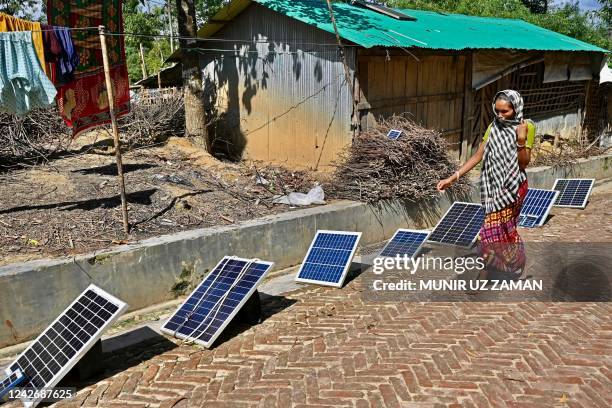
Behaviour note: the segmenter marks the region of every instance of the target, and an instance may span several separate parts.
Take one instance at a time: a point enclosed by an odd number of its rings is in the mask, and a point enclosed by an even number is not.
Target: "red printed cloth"
[[[526,179],[520,185],[518,191],[518,196],[515,202],[501,210],[486,214],[484,224],[480,231],[480,239],[478,247],[480,256],[484,258],[487,264],[500,271],[508,273],[516,272],[523,269],[526,261],[524,244],[517,230],[518,219],[523,202],[527,194],[528,188],[528,183]]]
[[[79,59],[79,64],[74,76],[74,80],[58,89],[57,100],[63,120],[73,129],[73,137],[84,131],[100,125],[110,123],[110,116],[99,34],[97,30],[72,30],[72,36]],[[72,28],[95,27],[103,24],[110,33],[123,33],[122,0],[47,0],[47,24]],[[129,83],[125,55],[124,40],[122,35],[110,35],[106,38],[109,57],[117,117],[127,114],[130,109]]]

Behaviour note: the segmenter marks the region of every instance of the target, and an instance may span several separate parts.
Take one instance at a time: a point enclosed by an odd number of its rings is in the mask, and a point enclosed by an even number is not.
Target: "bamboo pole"
[[[168,21],[168,26],[170,34],[170,43],[171,53],[174,53],[175,49],[174,44],[174,37],[173,33],[172,22],[171,5],[170,0],[167,0],[167,5],[166,9]]]
[[[345,79],[351,95],[352,103],[353,107],[352,124],[354,128],[351,130],[358,131],[358,108],[354,90],[354,82],[351,77],[350,69],[349,69],[343,45],[342,44],[341,39],[336,23],[335,17],[332,6],[330,0],[327,0],[327,4],[336,38],[339,48],[344,68],[345,74]]]
[[[112,84],[108,54],[106,43],[105,28],[103,25],[99,25],[99,30],[106,86],[109,108],[109,113],[111,121],[114,140],[116,160],[120,190],[123,223],[124,231],[127,237],[129,233],[129,225],[125,187],[125,183],[123,170],[121,148],[119,133],[115,111],[115,105],[114,90]]]
[[[144,52],[144,48],[142,43],[139,44],[140,48],[141,66],[143,78],[144,79],[148,76],[147,71],[146,65]]]

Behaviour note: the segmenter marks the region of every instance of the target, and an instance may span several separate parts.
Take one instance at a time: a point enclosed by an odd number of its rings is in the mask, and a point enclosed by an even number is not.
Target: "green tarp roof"
[[[598,47],[517,19],[489,18],[406,9],[401,11],[416,19],[415,21],[399,20],[359,6],[346,3],[333,3],[333,8],[340,34],[343,38],[366,48],[377,47],[411,47],[452,50],[473,49],[507,49],[565,51],[585,51],[608,52]],[[322,0],[253,0],[265,7],[326,31],[334,33],[326,1]],[[251,1],[237,0],[227,6],[213,18],[222,17],[227,21],[232,10],[237,13],[243,10]],[[209,36],[222,27],[218,23],[201,29],[201,35]]]

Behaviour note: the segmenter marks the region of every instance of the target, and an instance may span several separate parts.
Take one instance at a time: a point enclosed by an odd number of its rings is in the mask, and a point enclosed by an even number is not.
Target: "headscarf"
[[[526,180],[526,174],[519,169],[516,136],[516,131],[523,118],[523,100],[519,93],[513,90],[504,90],[497,93],[493,100],[493,109],[495,113],[495,102],[500,94],[504,94],[509,99],[513,106],[515,113],[514,119],[508,120],[503,120],[496,116],[491,126],[490,134],[486,143],[481,174],[481,200],[487,214],[498,211],[512,204],[516,201],[520,184]]]

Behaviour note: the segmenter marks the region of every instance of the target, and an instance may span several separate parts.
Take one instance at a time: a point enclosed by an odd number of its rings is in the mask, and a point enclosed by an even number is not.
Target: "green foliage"
[[[163,60],[171,55],[169,38],[161,38],[130,36],[125,36],[126,56],[130,81],[135,82],[142,79],[140,48],[141,42],[145,50],[145,61],[148,75],[154,74],[164,67]],[[125,30],[127,32],[149,35],[168,35],[167,6],[142,0],[125,0],[123,7]],[[222,7],[229,0],[195,0],[196,11],[198,26],[202,25]],[[172,12],[174,28],[174,33],[178,32],[176,25],[176,5],[174,1],[169,1]]]
[[[156,73],[159,69],[163,67],[163,59],[170,57],[170,47],[168,38],[157,38],[153,35],[167,34],[167,18],[164,10],[161,6],[145,9],[139,0],[126,0],[123,5],[124,19],[124,31],[130,33],[136,33],[144,36],[125,36],[126,57],[127,61],[129,78],[132,83],[142,79],[142,75],[140,51],[140,44],[143,45],[145,56],[145,63],[148,74]]]
[[[32,21],[36,20],[36,15],[40,13],[36,13],[39,1],[34,0],[0,0],[0,11],[10,15]]]
[[[598,16],[602,21],[605,27],[608,31],[612,30],[612,0],[598,0],[601,6],[601,8],[597,13]]]
[[[544,14],[547,12],[548,8],[548,0],[522,0],[523,4],[527,7],[528,7],[531,12],[537,14]]]
[[[227,0],[195,0],[196,17],[199,27],[203,24],[211,17],[218,12],[221,7],[229,1]]]
[[[163,61],[171,55],[170,41],[167,38],[162,40],[155,41],[149,49],[145,51],[145,59],[147,70],[149,75],[158,72],[162,68],[168,66],[168,64],[164,65]]]
[[[586,12],[582,12],[577,3],[567,3],[560,7],[554,8],[551,12],[544,15],[533,16],[529,21],[548,29],[591,43],[608,50],[612,48],[606,29],[595,17],[592,13]]]

